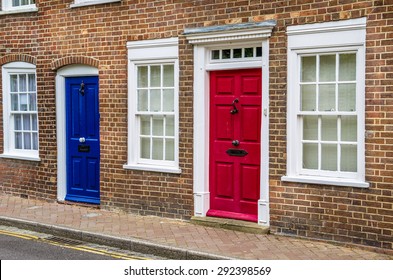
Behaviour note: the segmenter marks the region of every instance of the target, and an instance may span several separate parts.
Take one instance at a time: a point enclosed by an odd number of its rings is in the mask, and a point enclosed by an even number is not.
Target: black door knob
[[[232,143],[233,146],[239,146],[240,143],[239,140],[233,140]]]

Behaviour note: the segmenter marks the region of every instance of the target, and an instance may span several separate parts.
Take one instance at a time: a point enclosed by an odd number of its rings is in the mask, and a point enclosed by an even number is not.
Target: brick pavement
[[[0,194],[0,218],[11,218],[24,220],[40,224],[53,225],[79,231],[101,234],[108,236],[127,238],[134,238],[156,244],[187,250],[203,252],[216,255],[239,259],[299,260],[357,260],[393,259],[393,254],[384,254],[358,248],[347,247],[329,243],[302,239],[284,236],[253,234],[191,224],[189,222],[149,216],[142,216],[126,213],[121,213],[86,207],[30,199],[26,199]]]

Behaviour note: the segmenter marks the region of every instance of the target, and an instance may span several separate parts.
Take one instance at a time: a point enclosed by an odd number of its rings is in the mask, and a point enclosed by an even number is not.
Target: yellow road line
[[[75,245],[77,246],[67,245],[62,243],[43,239],[33,235],[17,233],[4,230],[0,230],[0,234],[11,236],[24,239],[27,240],[33,240],[42,242],[62,247],[81,251],[104,255],[119,259],[128,260],[148,260],[148,258],[139,257],[135,256],[131,256],[126,254],[111,252],[82,245]]]
[[[8,231],[4,230],[0,230],[0,234],[2,234],[6,235],[20,238],[28,240],[38,240],[39,238],[39,237],[27,234],[22,234]]]

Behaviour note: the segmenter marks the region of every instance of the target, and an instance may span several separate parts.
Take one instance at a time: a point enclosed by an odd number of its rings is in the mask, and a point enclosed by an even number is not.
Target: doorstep
[[[260,234],[268,234],[271,227],[258,225],[257,223],[250,222],[239,220],[228,219],[211,217],[201,217],[193,216],[190,221],[191,223],[199,225],[213,227],[218,228],[222,228],[237,231],[249,233]]]

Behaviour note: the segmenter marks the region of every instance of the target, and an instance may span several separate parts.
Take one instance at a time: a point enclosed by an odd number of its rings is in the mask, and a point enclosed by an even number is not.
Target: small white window
[[[5,11],[23,11],[36,10],[36,1],[34,0],[2,0],[2,10]]]
[[[177,39],[167,39],[153,40],[138,42],[132,42],[128,44],[129,67],[129,128],[128,151],[128,162],[124,167],[128,169],[138,169],[165,172],[180,173],[178,159],[178,44],[178,40]]]
[[[365,149],[364,145],[365,123],[365,19],[352,20],[302,26],[288,27],[288,122],[287,150],[288,154],[287,175],[282,180],[299,182],[348,186],[367,187],[365,180]]]
[[[13,157],[25,159],[38,160],[38,117],[37,100],[36,71],[35,66],[31,64],[22,62],[13,62],[3,66],[2,72],[3,80],[3,94],[4,146],[4,154],[1,156],[9,157]]]

